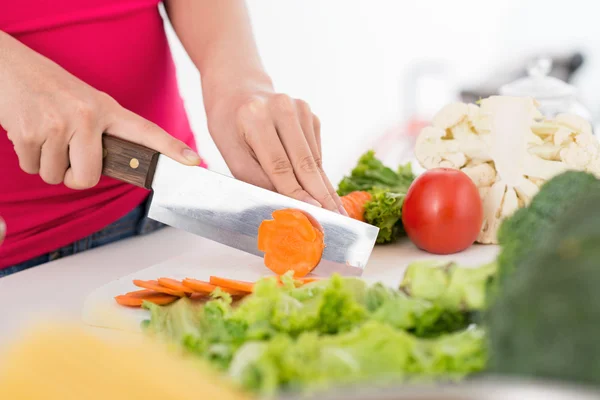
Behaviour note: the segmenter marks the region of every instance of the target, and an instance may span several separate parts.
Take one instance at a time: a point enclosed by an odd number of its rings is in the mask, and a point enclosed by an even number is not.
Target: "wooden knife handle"
[[[103,135],[102,141],[103,149],[103,175],[150,190],[159,154],[158,152],[140,145],[136,144],[108,135]]]

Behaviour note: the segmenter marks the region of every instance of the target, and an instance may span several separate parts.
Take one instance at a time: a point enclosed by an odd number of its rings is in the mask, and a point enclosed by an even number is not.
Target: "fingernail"
[[[199,155],[195,152],[189,148],[185,148],[182,153],[183,157],[191,163],[195,165],[197,165],[201,163],[201,159]]]
[[[341,214],[345,216],[349,216],[349,215],[343,206],[340,205],[338,209],[340,213]]]
[[[315,206],[320,208],[322,207],[320,203],[313,199],[309,199],[305,202],[307,203]]]

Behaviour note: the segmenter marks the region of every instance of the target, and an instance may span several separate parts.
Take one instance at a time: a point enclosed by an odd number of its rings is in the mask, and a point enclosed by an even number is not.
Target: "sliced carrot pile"
[[[183,284],[182,282],[175,279],[169,278],[160,278],[159,277],[158,282],[159,285],[169,289],[188,294],[190,294],[194,293],[193,290]]]
[[[360,221],[365,222],[364,216],[366,203],[368,203],[372,198],[371,194],[365,191],[355,191],[341,197],[342,204],[350,217]]]
[[[160,285],[158,281],[154,280],[149,280],[147,281],[143,280],[133,280],[134,285],[142,288],[152,290],[156,292],[168,294],[173,296],[182,297],[186,296],[185,292],[178,290],[174,290],[164,286]]]
[[[218,287],[231,289],[246,293],[252,293],[254,287],[254,283],[244,281],[236,280],[214,276],[210,276],[210,283]]]
[[[191,299],[204,299],[216,289],[219,288],[225,292],[236,298],[247,296],[253,291],[255,283],[253,282],[243,281],[215,276],[210,276],[210,282],[189,278],[180,281],[170,278],[160,278],[155,281],[134,280],[134,284],[139,287],[144,287],[144,289],[130,292],[115,297],[116,302],[121,305],[131,307],[141,307],[143,301],[148,301],[160,305],[166,305],[171,303],[184,296],[189,295]],[[303,277],[299,278],[293,278],[302,285],[321,279],[316,277]],[[280,276],[275,276],[277,282],[281,284]]]
[[[169,304],[173,302],[179,298],[178,296],[173,296],[168,294],[156,292],[151,290],[141,290],[134,292],[130,292],[124,295],[120,295],[115,297],[117,303],[124,306],[133,307],[141,307],[143,301],[148,301],[160,305],[164,305]]]
[[[279,276],[292,269],[295,277],[303,277],[312,271],[320,261],[325,247],[323,234],[319,227],[315,226],[309,217],[301,211],[292,209],[284,209],[273,212],[273,220],[264,220],[258,228],[258,249],[265,253],[264,258],[265,265]]]
[[[199,280],[190,278],[183,279],[183,285],[184,285],[191,289],[196,293],[207,295],[213,292],[219,286],[212,284],[209,282]],[[240,296],[248,293],[237,290],[230,288],[225,287],[221,287],[221,290],[233,296]]]

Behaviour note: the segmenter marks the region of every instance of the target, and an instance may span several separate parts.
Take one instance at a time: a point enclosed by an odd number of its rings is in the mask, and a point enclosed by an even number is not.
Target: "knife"
[[[183,165],[156,151],[112,136],[103,135],[103,175],[152,191],[148,217],[165,224],[258,256],[265,256],[257,247],[258,227],[264,219],[272,219],[272,211],[285,208],[294,208],[306,212],[319,222],[323,229],[325,246],[321,261],[314,271],[315,275],[328,276],[334,273],[349,276],[361,276],[375,244],[379,229],[373,226],[325,209],[302,202],[288,197],[200,167]]]

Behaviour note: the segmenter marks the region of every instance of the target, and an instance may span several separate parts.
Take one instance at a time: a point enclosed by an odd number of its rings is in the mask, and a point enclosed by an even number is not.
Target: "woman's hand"
[[[6,233],[6,225],[2,217],[0,217],[0,245],[1,245],[5,237]]]
[[[239,84],[228,82],[225,90],[209,93],[205,92],[205,101],[210,133],[233,175],[237,178],[245,181],[315,205],[347,215],[333,186],[322,169],[322,157],[319,119],[314,115],[306,102],[273,91],[270,84],[261,84],[250,82]]]
[[[102,167],[102,145],[101,138],[104,132],[154,149],[184,164],[197,165],[200,161],[200,157],[183,143],[175,139],[156,125],[123,108],[112,98],[88,85],[69,73],[53,62],[23,45],[8,35],[0,32],[0,125],[6,130],[18,156],[21,169],[30,174],[39,174],[44,181],[50,184],[64,184],[73,189],[85,189],[96,185],[100,179]]]

